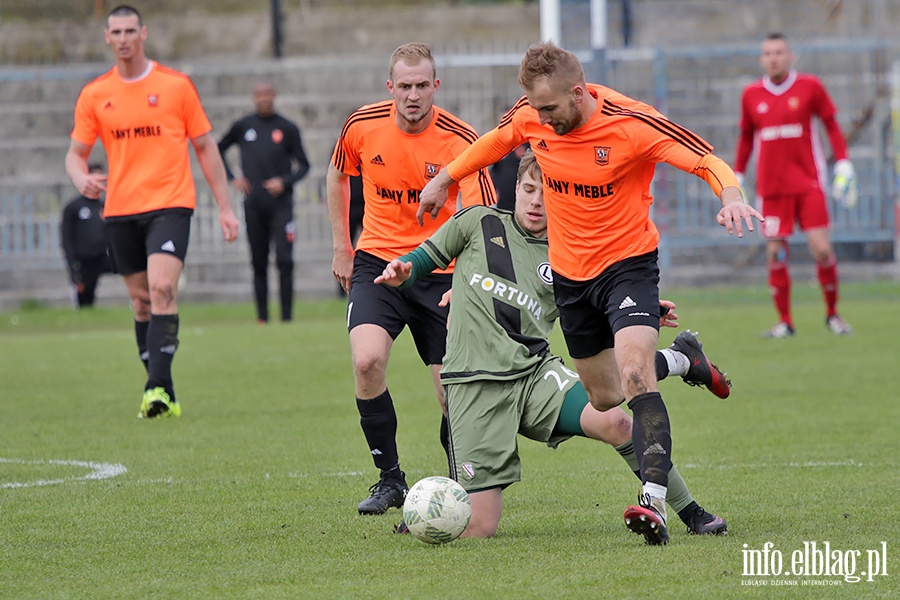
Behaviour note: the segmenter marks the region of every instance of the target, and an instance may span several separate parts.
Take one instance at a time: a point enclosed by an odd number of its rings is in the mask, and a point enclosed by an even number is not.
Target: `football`
[[[450,542],[458,537],[465,531],[471,517],[472,510],[468,495],[461,485],[448,477],[432,476],[417,481],[408,491],[403,508],[403,518],[411,534],[418,539],[426,543],[439,544]]]

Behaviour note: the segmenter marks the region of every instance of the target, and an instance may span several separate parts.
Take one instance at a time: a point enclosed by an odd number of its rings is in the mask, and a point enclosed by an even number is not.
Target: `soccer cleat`
[[[725,535],[728,533],[727,528],[727,524],[724,519],[707,512],[703,508],[698,506],[696,510],[685,520],[689,533],[696,535]]]
[[[837,335],[849,335],[852,331],[851,327],[837,315],[832,315],[826,319],[825,323],[827,328],[833,333]]]
[[[409,534],[410,532],[405,520],[401,520],[394,528],[394,533],[399,534]]]
[[[785,338],[793,336],[795,332],[794,328],[790,325],[784,322],[780,322],[768,330],[762,333],[762,338]]]
[[[177,417],[181,415],[181,408],[177,401],[171,400],[169,394],[161,387],[157,387],[145,391],[142,401],[141,408],[137,418],[155,418],[163,416],[173,416]]]
[[[403,471],[399,471],[399,475],[385,475],[377,483],[370,487],[370,496],[358,505],[358,513],[363,514],[370,514],[375,515],[384,513],[391,507],[402,508],[408,489]]]
[[[665,515],[665,505],[663,500],[654,498],[647,494],[640,494],[638,506],[629,506],[624,513],[625,525],[633,532],[644,536],[647,545],[666,545],[669,538]]]
[[[688,371],[683,377],[684,382],[693,386],[704,386],[715,395],[720,398],[725,399],[730,395],[731,381],[727,378],[727,374],[723,372],[707,358],[696,333],[687,330],[680,333],[669,347],[673,350],[684,354],[688,359],[690,363]]]

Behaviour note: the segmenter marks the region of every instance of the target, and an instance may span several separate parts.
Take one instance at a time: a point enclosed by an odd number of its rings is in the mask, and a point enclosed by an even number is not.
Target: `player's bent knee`
[[[622,404],[625,398],[620,390],[598,389],[586,389],[591,406],[597,410],[603,412],[614,408]]]
[[[177,286],[167,282],[160,284],[152,284],[150,288],[150,293],[149,295],[150,303],[154,310],[166,309],[176,302]]]
[[[375,379],[383,379],[385,375],[387,362],[384,358],[374,355],[367,355],[354,357],[353,364],[354,372],[357,380],[369,381]]]
[[[473,511],[473,515],[468,526],[461,537],[478,538],[490,538],[496,536],[498,528],[499,522],[491,522],[491,520],[485,519],[477,519],[475,514]]]

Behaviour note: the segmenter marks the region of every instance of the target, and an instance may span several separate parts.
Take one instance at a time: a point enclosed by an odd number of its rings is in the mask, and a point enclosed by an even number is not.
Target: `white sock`
[[[665,521],[667,519],[666,512],[666,501],[667,487],[657,484],[649,482],[643,484],[642,492],[650,496],[653,506],[659,511]]]
[[[679,351],[674,350],[670,348],[667,348],[660,351],[666,360],[669,371],[669,375],[674,375],[683,376],[687,374],[690,367],[690,361],[686,355]]]

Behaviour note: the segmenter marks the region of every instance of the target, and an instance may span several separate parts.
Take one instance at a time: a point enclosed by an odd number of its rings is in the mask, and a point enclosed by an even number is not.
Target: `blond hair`
[[[390,69],[389,71],[390,79],[393,80],[394,74],[394,67],[398,61],[402,61],[410,66],[418,64],[420,61],[425,60],[429,61],[432,67],[432,77],[436,78],[436,66],[432,51],[431,46],[425,43],[417,42],[412,42],[399,46],[392,54],[390,60]]]
[[[583,68],[579,60],[573,53],[560,48],[550,41],[546,41],[530,46],[522,60],[518,76],[518,83],[525,90],[532,90],[535,82],[539,78],[558,79],[568,85],[585,84],[585,77]]]

